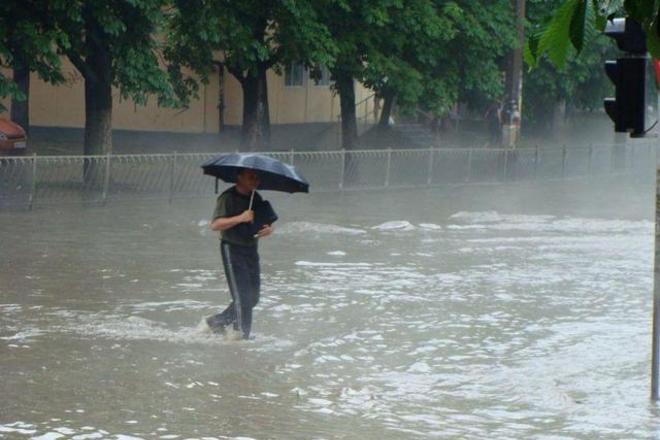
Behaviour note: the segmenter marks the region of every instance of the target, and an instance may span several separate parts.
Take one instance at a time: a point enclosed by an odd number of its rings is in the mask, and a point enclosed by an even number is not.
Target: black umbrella
[[[300,192],[309,192],[309,184],[294,167],[268,156],[252,153],[232,153],[208,160],[202,164],[204,174],[213,176],[229,183],[236,183],[239,172],[243,169],[250,169],[256,171],[260,178],[259,189],[279,191],[291,193]]]

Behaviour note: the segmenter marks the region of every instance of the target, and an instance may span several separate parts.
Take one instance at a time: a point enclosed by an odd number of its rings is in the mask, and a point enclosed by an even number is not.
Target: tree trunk
[[[87,40],[88,54],[84,62],[85,94],[85,118],[84,155],[103,155],[112,153],[112,58],[107,44],[91,38]],[[84,161],[83,177],[86,185],[94,187],[102,186],[104,169],[97,159],[89,158]]]
[[[110,154],[112,150],[112,55],[110,51],[110,40],[112,36],[105,33],[92,13],[90,4],[84,4],[83,11],[85,37],[84,46],[85,59],[77,52],[68,53],[68,57],[84,77],[85,83],[85,118],[84,155],[95,155]],[[88,164],[86,160],[86,170]]]
[[[510,0],[512,7],[515,12],[515,22],[517,37],[516,45],[507,56],[506,85],[506,98],[504,102],[502,124],[504,145],[508,147],[513,147],[518,143],[520,135],[522,103],[523,59],[523,50],[525,42],[524,30],[525,10],[525,0]]]
[[[258,67],[256,72],[250,72],[240,80],[242,86],[243,96],[243,116],[241,136],[241,146],[244,151],[254,151],[257,149],[264,149],[270,146],[270,123],[267,84],[267,66],[264,64]]]
[[[107,81],[99,81],[85,80],[85,118],[84,155],[100,155],[112,153],[112,104],[111,83]],[[83,175],[85,184],[95,186],[101,186],[103,179],[103,168],[98,160],[90,158],[84,161]]]
[[[350,73],[343,71],[333,72],[336,88],[340,97],[341,125],[341,148],[347,150],[351,150],[356,147],[358,138],[355,99],[354,81],[353,77]],[[353,154],[348,153],[344,155],[342,176],[343,180],[340,184],[345,188],[359,183],[360,179],[360,171],[358,161],[354,158]]]
[[[11,108],[10,119],[24,128],[26,132],[29,132],[29,99],[30,73],[29,69],[25,63],[21,60],[20,56],[16,56],[13,68],[13,79],[19,90],[24,96],[24,100],[20,100],[13,98],[11,104]]]
[[[112,92],[111,83],[109,78],[85,79],[85,120],[84,155],[98,155],[112,153]]]
[[[352,76],[345,72],[338,72],[335,76],[335,83],[340,97],[341,119],[342,148],[347,149],[353,149],[357,144],[357,140],[358,136],[355,103],[355,96],[354,81]]]
[[[396,95],[393,91],[387,90],[383,92],[383,98],[384,98],[382,111],[380,117],[378,125],[379,130],[389,129],[389,122],[396,99]]]

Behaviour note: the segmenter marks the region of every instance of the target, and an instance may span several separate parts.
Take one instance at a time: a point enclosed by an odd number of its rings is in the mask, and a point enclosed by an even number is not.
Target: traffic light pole
[[[652,401],[658,401],[660,398],[660,367],[659,363],[660,349],[660,257],[660,168],[656,167],[656,187],[655,210],[655,234],[654,257],[654,286],[653,309],[652,353],[651,395]]]
[[[640,24],[629,18],[616,18],[608,20],[604,33],[615,40],[618,48],[624,52],[624,56],[605,62],[605,72],[615,85],[616,98],[605,98],[604,105],[606,112],[615,124],[615,132],[628,134],[632,137],[645,137],[658,121],[657,104],[657,93],[653,84],[648,81],[648,69],[650,61],[647,51],[646,37]],[[656,163],[655,235],[654,252],[654,280],[652,342],[651,398],[654,402],[660,400],[660,169]],[[617,147],[612,158],[613,169],[617,169],[622,162]]]

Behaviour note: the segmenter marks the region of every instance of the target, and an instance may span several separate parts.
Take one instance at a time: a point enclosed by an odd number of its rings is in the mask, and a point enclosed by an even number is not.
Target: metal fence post
[[[177,152],[175,151],[172,156],[171,160],[170,169],[170,180],[169,197],[168,201],[170,204],[172,203],[175,186],[175,168],[177,156]]]
[[[291,148],[290,151],[290,165],[294,166],[294,148]]]
[[[588,153],[588,160],[587,171],[588,175],[591,175],[592,174],[592,170],[593,150],[593,144],[589,144]]]
[[[33,209],[34,203],[36,197],[37,181],[37,154],[33,152],[32,161],[32,173],[31,190],[28,203],[28,209],[31,210]]]
[[[433,146],[431,146],[429,152],[429,161],[427,179],[427,185],[431,185],[432,183],[433,174],[434,150]]]
[[[509,152],[509,148],[505,148],[504,162],[503,178],[504,182],[508,181],[508,164]]]
[[[341,153],[341,157],[340,170],[339,189],[343,191],[344,184],[345,172],[346,152],[347,151],[343,148],[342,148]]]
[[[105,170],[103,187],[102,198],[102,202],[104,205],[106,201],[109,188],[110,178],[110,168],[111,154],[109,151],[106,155],[105,164]]]
[[[384,186],[387,187],[389,186],[390,179],[391,165],[391,161],[392,151],[391,147],[388,147],[387,158],[387,164],[386,169]]]
[[[467,169],[465,181],[468,182],[471,180],[472,168],[472,163],[473,149],[469,147],[468,152]]]
[[[567,149],[565,143],[562,147],[562,161],[561,176],[564,177],[565,177],[566,173],[566,163]]]

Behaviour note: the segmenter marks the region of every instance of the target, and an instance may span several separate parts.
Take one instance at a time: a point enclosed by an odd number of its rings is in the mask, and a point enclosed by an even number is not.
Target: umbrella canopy
[[[229,183],[236,183],[239,172],[244,169],[250,169],[256,171],[259,176],[260,180],[258,190],[272,190],[292,193],[309,191],[309,183],[297,171],[294,167],[271,157],[259,154],[249,153],[232,153],[208,160],[202,164],[204,174],[213,176]]]

